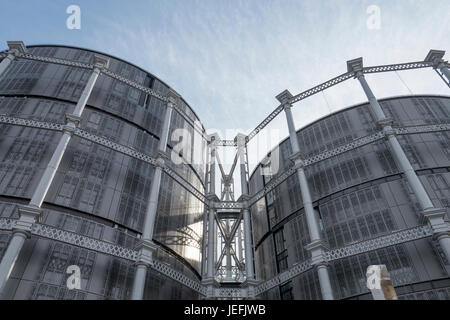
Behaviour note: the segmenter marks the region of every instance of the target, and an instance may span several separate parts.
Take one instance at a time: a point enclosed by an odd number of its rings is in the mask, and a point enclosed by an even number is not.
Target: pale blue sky
[[[226,130],[233,129],[248,133],[278,105],[275,96],[286,88],[296,94],[346,71],[346,60],[363,56],[366,65],[373,65],[422,60],[430,48],[450,51],[450,0],[329,0],[325,1],[315,0],[236,0],[98,1],[47,1],[2,0],[0,12],[0,48],[6,48],[6,40],[22,40],[27,44],[62,44],[84,47],[108,53],[136,64],[156,75],[179,92],[197,113],[206,128],[219,130],[224,138],[232,139],[236,133]],[[361,89],[356,81],[349,81],[313,98],[298,103],[294,109],[297,129],[330,112],[366,100]],[[399,73],[407,88],[395,73],[366,76],[378,97],[415,93],[429,93],[450,94],[447,86],[430,70],[412,72],[408,71]],[[67,8],[71,3],[81,7],[81,30],[66,29]],[[377,5],[381,10],[381,30],[367,29],[367,7]],[[281,130],[264,151],[287,135],[284,115],[280,115],[269,128]],[[261,153],[251,152],[251,162],[261,159]]]

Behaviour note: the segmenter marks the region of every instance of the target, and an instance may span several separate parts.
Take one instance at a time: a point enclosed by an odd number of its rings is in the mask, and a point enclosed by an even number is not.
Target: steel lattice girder
[[[330,250],[326,252],[326,260],[331,261],[336,260],[355,255],[391,246],[432,236],[433,233],[431,229],[427,224],[423,226],[421,226],[399,231],[393,233],[357,243],[340,248]]]
[[[362,68],[362,72],[366,74],[416,69],[433,67],[433,62],[418,61],[420,62],[413,62],[367,67]],[[289,103],[293,104],[322,91],[347,80],[355,76],[355,72],[347,72],[314,87],[294,96],[290,99]],[[57,64],[87,69],[93,69],[96,65],[65,59],[51,57],[39,56],[27,53],[14,52],[15,57],[47,63]],[[153,90],[115,73],[107,68],[102,68],[101,72],[110,77],[120,81],[141,91],[157,98],[165,102],[169,101],[166,97],[158,93]],[[246,144],[255,136],[283,110],[283,106],[281,104],[273,111],[247,136]],[[203,138],[207,139],[202,127],[200,126],[175,104],[176,111],[201,134]],[[236,146],[235,140],[219,140],[219,145],[224,146]],[[6,56],[6,53],[1,53],[1,56]],[[446,63],[447,68],[450,64]]]
[[[383,248],[408,242],[432,236],[432,230],[428,225],[424,225],[404,230],[396,231],[390,234],[381,236],[354,244],[324,252],[327,260],[328,261],[333,261]],[[273,278],[257,286],[255,290],[255,294],[258,295],[268,290],[292,279],[312,268],[311,262],[308,260],[296,265]]]
[[[262,283],[255,288],[255,295],[259,295],[266,291],[267,291],[305,272],[311,269],[312,266],[309,260],[308,260],[296,265],[291,268],[283,272],[271,279]]]

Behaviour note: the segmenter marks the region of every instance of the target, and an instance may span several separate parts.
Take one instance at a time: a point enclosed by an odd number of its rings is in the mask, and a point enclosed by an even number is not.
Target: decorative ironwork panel
[[[167,103],[168,99],[168,98],[162,95],[157,93],[151,89],[147,87],[141,85],[116,73],[108,69],[104,68],[103,67],[102,72],[102,73],[112,78],[120,81],[147,94],[148,94],[157,98]]]
[[[76,129],[74,134],[82,138],[101,145],[119,152],[129,156],[143,161],[155,166],[157,165],[157,161],[152,157],[146,154],[140,152],[130,147],[128,147],[112,141],[106,138],[92,134],[87,131],[80,129]]]
[[[53,227],[48,225],[40,224],[34,224],[32,228],[32,234],[45,238],[77,246],[83,248],[129,260],[136,261],[138,255],[137,251],[104,241],[77,234],[72,232]],[[172,279],[188,287],[205,296],[206,296],[206,288],[199,282],[191,279],[163,263],[153,259],[151,267],[155,270]],[[0,230],[12,230],[17,220],[18,219],[0,218]]]
[[[221,146],[237,146],[237,143],[233,140],[218,140],[214,142],[216,144],[214,145]]]
[[[244,207],[242,203],[240,202],[220,201],[222,202],[214,202],[210,205],[214,208],[217,209],[241,209]]]
[[[77,67],[87,69],[93,69],[95,65],[76,61],[52,57],[38,56],[28,53],[16,53],[15,55],[16,57],[25,59],[30,60],[38,61],[48,63],[63,65],[74,67]]]
[[[432,229],[427,225],[425,225],[400,231],[387,235],[364,241],[344,247],[335,249],[325,252],[326,261],[331,261],[345,258],[351,256],[371,251],[391,246],[416,240],[432,236]],[[306,261],[297,265],[296,265],[273,278],[261,284],[255,288],[256,296],[279,285],[287,281],[312,268],[310,261]]]
[[[4,218],[0,218],[0,230],[12,230],[16,219]]]
[[[284,106],[280,105],[255,128],[247,137],[246,141],[248,142],[249,141],[255,136],[268,124],[280,113],[283,111],[283,107]]]
[[[337,249],[331,250],[325,253],[327,261],[331,261],[367,252],[374,250],[415,240],[432,236],[432,229],[427,225],[426,225],[400,231],[387,235],[364,241]]]
[[[4,115],[0,115],[0,123],[22,126],[38,128],[52,130],[62,131],[64,126],[63,124],[53,123],[49,122],[39,121],[28,119],[12,117]]]
[[[449,131],[450,129],[450,123],[444,123],[442,124],[437,124],[418,126],[398,127],[394,128],[396,134],[402,135],[407,134],[429,133],[445,131]]]
[[[236,282],[243,283],[246,278],[245,272],[240,269],[239,267],[235,266],[234,265],[231,269],[231,279]],[[227,267],[225,266],[220,266],[216,271],[215,278],[219,283],[224,281],[227,277]],[[221,263],[221,261],[218,262]]]
[[[167,265],[163,263],[156,260],[153,260],[150,267],[155,270],[168,277],[180,283],[205,296],[206,296],[206,288],[199,282],[192,279],[173,269]]]
[[[34,224],[32,227],[32,234],[39,236],[74,245],[84,248],[103,253],[132,261],[136,261],[137,255],[137,251],[104,241],[92,238],[75,233],[60,229],[48,225],[40,224]]]
[[[255,289],[255,295],[259,295],[266,291],[267,291],[283,283],[288,281],[305,272],[311,269],[312,266],[309,260],[308,260],[296,265],[291,268],[283,272],[271,279],[259,285]]]
[[[240,299],[247,298],[248,296],[247,290],[243,288],[216,288],[214,291],[214,297],[217,298],[233,298]]]
[[[360,138],[354,140],[344,145],[338,147],[334,149],[325,151],[318,154],[310,157],[304,161],[305,166],[306,166],[322,161],[341,154],[346,152],[360,147],[372,143],[385,137],[384,132],[381,131],[374,134]]]
[[[369,67],[364,67],[363,69],[363,73],[376,73],[393,71],[397,71],[415,69],[431,67],[433,66],[433,62],[411,62],[409,63],[403,63],[399,64],[385,65]]]

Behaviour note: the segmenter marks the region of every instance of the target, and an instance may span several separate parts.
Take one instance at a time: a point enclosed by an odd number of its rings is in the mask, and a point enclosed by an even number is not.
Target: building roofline
[[[69,45],[57,44],[34,44],[32,45],[26,45],[25,44],[26,48],[47,47],[67,48],[72,49],[78,49],[100,54],[117,60],[128,64],[150,75],[155,78],[169,88],[173,90],[178,93],[178,92],[164,81],[159,78],[152,73],[133,63],[108,53],[103,52],[87,48]],[[200,122],[204,132],[207,132],[200,118],[193,108],[186,101],[180,93],[179,95],[182,100],[191,110]],[[6,52],[6,48],[5,50],[1,51],[0,52]]]

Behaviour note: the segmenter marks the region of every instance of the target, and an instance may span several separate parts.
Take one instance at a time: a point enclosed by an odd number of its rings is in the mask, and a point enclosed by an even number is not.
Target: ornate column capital
[[[176,104],[178,99],[180,99],[180,95],[173,90],[174,89],[169,88],[167,95],[168,100],[167,105],[168,107],[173,108]]]
[[[392,136],[396,134],[396,130],[392,128],[393,123],[393,119],[391,118],[386,118],[379,120],[376,122],[378,127],[380,127],[382,130],[386,138],[387,137]]]
[[[148,267],[149,266],[153,263],[153,253],[156,252],[156,251],[158,247],[152,240],[148,239],[141,239],[137,244],[135,248],[138,252],[137,258],[136,261],[136,265],[144,265]]]
[[[446,235],[446,236],[450,236],[450,224],[447,222],[445,222],[444,217],[446,213],[446,209],[444,208],[430,208],[423,211],[423,214],[428,221],[428,222],[431,227],[433,232],[433,236],[436,238]]]
[[[289,161],[290,159],[293,163],[294,161],[294,167],[295,165],[296,169],[303,168],[305,167],[305,164],[303,158],[303,154],[299,151],[289,156]]]
[[[77,116],[73,114],[65,114],[66,125],[67,124],[72,123],[76,126],[74,127],[78,127],[81,121],[81,117]]]
[[[237,133],[237,134],[234,140],[238,148],[245,148],[246,145],[248,141],[248,136],[242,133]]]
[[[429,51],[429,52],[423,61],[432,63],[434,69],[438,68],[444,61],[443,58],[445,54],[445,51],[441,50],[435,50],[433,49]]]
[[[95,54],[94,57],[94,68],[100,69],[99,70],[99,71],[104,68],[108,68],[109,67],[109,63],[110,59],[106,57],[101,55]]]
[[[312,242],[305,246],[305,249],[309,251],[311,254],[311,265],[316,266],[327,265],[328,261],[325,254],[328,249],[328,245],[321,239],[313,241]]]
[[[76,129],[76,127],[75,123],[71,122],[66,123],[68,124],[62,126],[63,128],[63,132],[67,133],[72,136]]]
[[[364,76],[363,73],[363,58],[361,57],[355,59],[347,61],[347,69],[349,73],[354,72],[355,74],[355,78],[359,78]]]
[[[215,147],[215,143],[220,140],[220,136],[217,132],[213,132],[213,133],[207,135],[206,138],[207,142],[211,147]]]
[[[26,53],[27,51],[26,47],[22,41],[7,41],[7,43],[9,48],[9,52],[15,55],[17,53]]]
[[[293,96],[288,90],[284,90],[284,91],[277,95],[276,98],[283,106],[284,109],[288,109],[292,107],[292,105],[290,102],[293,97]]]

